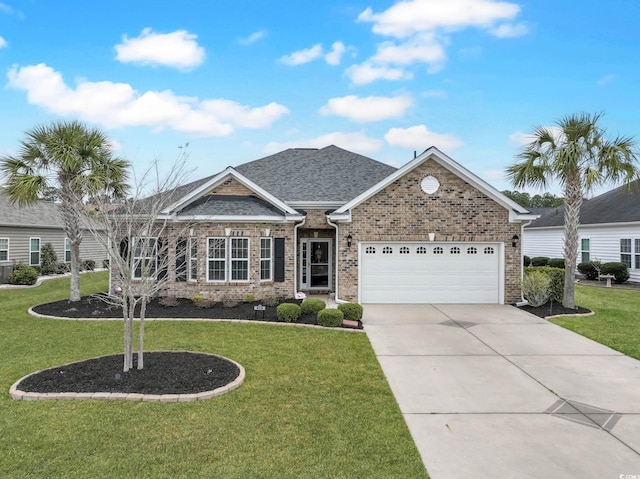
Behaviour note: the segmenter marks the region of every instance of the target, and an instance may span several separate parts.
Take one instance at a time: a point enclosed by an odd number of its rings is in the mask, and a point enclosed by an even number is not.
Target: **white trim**
[[[233,236],[228,238],[228,252],[229,258],[228,283],[247,283],[251,281],[251,272],[250,268],[251,252],[251,241],[249,237],[244,236],[234,237]],[[233,279],[233,261],[246,262],[247,279]],[[247,244],[246,248],[247,254],[246,258],[242,257],[236,258],[233,257],[233,242],[241,240],[246,240]]]
[[[71,242],[69,238],[65,236],[64,241],[63,249],[63,253],[64,259],[63,257],[63,262],[68,263],[66,262],[71,262]],[[66,256],[67,251],[70,251],[69,252],[69,261],[67,261]],[[67,250],[67,241],[69,245],[69,249]]]
[[[344,203],[344,201],[307,201],[298,200],[294,201],[288,201],[285,203],[294,208],[309,209],[328,209],[341,207]]]
[[[0,237],[0,240],[5,240],[7,241],[7,245],[6,249],[7,257],[5,260],[0,259],[0,261],[10,261],[10,238],[8,237]],[[0,251],[5,251],[4,249],[0,249]]]
[[[228,222],[260,222],[279,223],[300,221],[305,217],[301,215],[291,216],[286,215],[278,216],[266,216],[218,215],[202,215],[176,216],[172,214],[165,214],[157,216],[159,220],[171,220],[177,222],[213,221]]]
[[[227,167],[225,170],[189,193],[160,213],[168,214],[177,210],[185,207],[202,196],[203,194],[221,184],[222,182],[231,177],[269,202],[286,213],[292,215],[298,215],[297,211],[262,188],[247,178],[232,167]]]
[[[495,201],[509,211],[511,221],[530,220],[538,217],[516,203],[504,195],[480,178],[434,147],[430,147],[417,157],[376,184],[329,215],[332,220],[338,220],[341,215],[346,213],[366,200],[378,193],[391,184],[428,160],[432,159]]]
[[[333,266],[332,262],[333,258],[333,252],[334,238],[302,238],[300,242],[303,243],[307,243],[307,284],[303,285],[301,282],[300,285],[301,289],[310,290],[324,290],[328,289],[331,290],[333,286]],[[327,259],[327,286],[311,286],[311,269],[313,265],[311,259],[313,253],[310,245],[315,242],[327,243],[328,246],[327,251],[328,256]],[[302,274],[302,261],[300,261],[300,271]],[[301,247],[300,252],[304,251]]]
[[[627,227],[635,227],[640,226],[640,222],[616,222],[612,223],[580,223],[578,228],[601,228],[618,227],[622,228]],[[532,230],[540,231],[545,230],[564,229],[564,224],[562,225],[548,226],[534,227],[536,226],[526,228],[526,231],[534,231]]]
[[[156,279],[158,272],[158,265],[159,253],[158,249],[159,241],[159,237],[153,236],[148,236],[142,237],[133,237],[132,245],[133,249],[131,259],[132,257],[133,265],[131,272],[131,280],[143,280],[148,278],[142,276],[144,264],[143,262],[148,259],[155,260],[155,266],[153,270],[153,278]],[[139,240],[148,244],[150,240],[154,240],[153,250],[149,250],[149,246],[143,246],[144,250],[142,253],[155,253],[148,256],[136,256],[136,251]],[[138,268],[137,258],[140,262],[140,268],[141,275],[136,277],[136,272]]]
[[[189,236],[187,244],[187,282],[194,283],[198,281],[198,254],[199,238],[196,236]],[[195,268],[196,278],[192,280],[192,272],[193,272],[191,263],[194,259],[191,255],[192,243],[195,243]]]
[[[41,237],[29,237],[29,266],[39,266],[41,262],[41,250],[42,244]],[[35,239],[37,239],[39,248],[38,249],[38,263],[32,263],[31,255],[36,252],[31,248],[31,241]]]
[[[273,238],[269,236],[263,236],[259,238],[259,282],[268,282],[273,281],[274,259],[273,242]],[[265,279],[262,278],[262,261],[266,261],[269,260],[269,278]],[[268,258],[262,256],[262,240],[269,240],[269,249],[270,255]]]

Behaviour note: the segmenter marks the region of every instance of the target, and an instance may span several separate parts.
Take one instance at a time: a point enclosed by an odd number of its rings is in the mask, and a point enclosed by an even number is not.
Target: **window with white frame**
[[[197,245],[198,239],[195,237],[189,237],[189,252],[188,275],[188,281],[197,281],[198,276],[197,265]]]
[[[635,259],[634,263],[635,269],[640,269],[640,239],[636,239],[634,240],[635,252]]]
[[[134,259],[133,278],[136,279],[140,279],[144,278],[155,277],[158,266],[158,239],[154,237],[150,237],[146,238],[136,238],[134,242]]]
[[[64,262],[69,263],[71,262],[71,243],[69,239],[65,237],[64,246]]]
[[[268,281],[272,280],[272,250],[273,252],[272,243],[272,238],[268,237],[263,237],[265,238],[260,238],[260,281]]]
[[[590,261],[590,239],[586,238],[582,238],[584,239],[581,239],[581,262],[585,263]]]
[[[8,261],[9,259],[9,238],[0,238],[0,261]]]
[[[221,282],[226,281],[226,238],[222,237],[215,237],[211,238],[208,238],[207,251],[207,281],[217,281]]]
[[[231,281],[249,281],[249,238],[230,238],[231,246],[230,245],[231,275]]]
[[[29,265],[40,265],[40,238],[31,237],[30,239],[29,260]]]
[[[625,263],[629,269],[632,267],[631,261],[632,257],[632,253],[631,246],[632,244],[631,239],[624,238],[620,240],[620,262]]]

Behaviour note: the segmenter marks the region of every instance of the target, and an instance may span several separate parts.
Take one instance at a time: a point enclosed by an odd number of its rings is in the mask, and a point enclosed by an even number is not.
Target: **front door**
[[[301,251],[300,264],[301,270],[300,274],[301,282],[301,289],[317,289],[326,290],[332,288],[331,273],[332,239],[301,239]]]

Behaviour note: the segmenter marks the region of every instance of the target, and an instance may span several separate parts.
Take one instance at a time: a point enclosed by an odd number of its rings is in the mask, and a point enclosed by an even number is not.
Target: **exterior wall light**
[[[346,236],[347,246],[349,248],[351,248],[353,239],[351,234],[348,234],[347,238]]]
[[[513,248],[516,248],[520,239],[519,235],[515,234],[514,234],[512,238],[512,243],[511,243]]]

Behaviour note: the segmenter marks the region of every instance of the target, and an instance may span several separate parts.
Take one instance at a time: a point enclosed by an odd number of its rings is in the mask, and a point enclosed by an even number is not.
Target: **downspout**
[[[332,223],[327,215],[326,221],[329,225],[334,227],[336,231],[336,245],[335,264],[335,269],[334,267],[335,274],[335,283],[334,288],[335,294],[334,299],[336,303],[345,303],[348,301],[340,300],[338,296],[339,272],[338,262],[339,260],[339,245],[338,247],[339,231],[338,224]]]
[[[298,291],[297,275],[298,269],[298,255],[297,251],[298,239],[298,229],[305,224],[306,220],[306,214],[301,223],[295,225],[294,228],[294,272],[293,276],[294,282],[294,298]]]
[[[520,256],[521,272],[521,276],[520,280],[522,285],[524,278],[523,254],[524,246],[524,228],[532,223],[532,221],[528,221],[527,223],[521,223],[521,232],[520,236],[521,240],[521,252]],[[518,306],[522,306],[528,304],[528,302],[522,294],[522,288],[521,291],[521,301],[515,304]]]

